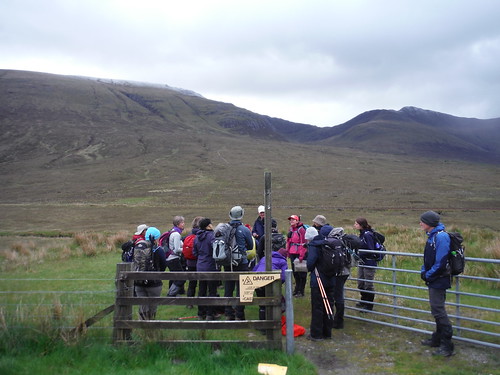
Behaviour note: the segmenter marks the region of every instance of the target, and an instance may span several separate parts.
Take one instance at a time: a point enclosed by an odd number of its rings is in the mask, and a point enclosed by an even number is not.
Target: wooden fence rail
[[[132,272],[132,263],[118,263],[116,274],[116,297],[113,328],[113,343],[132,343],[132,329],[157,330],[173,329],[184,330],[219,330],[248,329],[265,330],[267,334],[260,340],[208,340],[203,338],[194,340],[156,340],[159,342],[172,345],[189,342],[202,342],[214,344],[233,343],[240,343],[252,347],[275,349],[283,350],[281,330],[282,299],[280,271],[265,272],[265,274],[278,274],[276,280],[266,286],[266,297],[254,297],[252,302],[240,302],[240,297],[135,297],[133,291],[133,280],[207,280],[234,281],[239,282],[240,275],[256,276],[257,272],[207,272],[203,273],[193,272]],[[218,321],[146,320],[133,320],[133,306],[145,304],[168,305],[209,305],[213,306],[258,305],[266,305],[266,320]]]

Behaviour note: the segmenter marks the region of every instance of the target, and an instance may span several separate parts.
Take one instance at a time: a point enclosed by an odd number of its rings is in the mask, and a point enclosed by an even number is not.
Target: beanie
[[[420,221],[430,226],[431,227],[436,227],[439,223],[440,219],[440,215],[437,213],[433,211],[428,211],[424,213],[420,216]]]
[[[203,218],[199,223],[199,228],[202,230],[206,230],[207,227],[212,223],[210,218]]]
[[[321,215],[317,215],[313,220],[313,223],[315,223],[321,226],[323,226],[327,224],[327,222],[325,216]]]

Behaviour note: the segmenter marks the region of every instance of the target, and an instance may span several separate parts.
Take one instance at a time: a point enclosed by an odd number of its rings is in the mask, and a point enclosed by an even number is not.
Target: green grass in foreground
[[[47,336],[25,337],[11,346],[12,336],[8,342],[6,336],[1,334],[0,355],[0,373],[4,375],[14,374],[19,375],[26,374],[51,375],[56,374],[160,374],[194,375],[221,374],[256,374],[258,363],[274,363],[287,366],[289,375],[298,374],[306,375],[316,373],[313,365],[300,355],[289,356],[282,352],[276,351],[250,349],[233,345],[228,345],[214,350],[208,345],[185,345],[168,349],[152,343],[135,346],[125,346],[115,347],[108,344],[81,341],[74,345],[67,345],[62,342],[55,342]]]

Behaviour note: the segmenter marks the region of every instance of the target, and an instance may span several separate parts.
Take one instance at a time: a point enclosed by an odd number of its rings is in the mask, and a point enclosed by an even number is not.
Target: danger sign
[[[258,274],[254,275],[239,275],[240,295],[240,302],[252,302],[253,298],[254,290],[269,284],[281,277],[279,274]]]

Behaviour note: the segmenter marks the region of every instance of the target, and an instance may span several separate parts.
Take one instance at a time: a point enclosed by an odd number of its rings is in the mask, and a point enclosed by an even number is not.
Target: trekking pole
[[[325,309],[329,319],[333,319],[333,312],[331,308],[331,306],[329,302],[322,282],[318,271],[316,267],[315,269],[315,273],[318,283],[319,288],[321,293]]]

